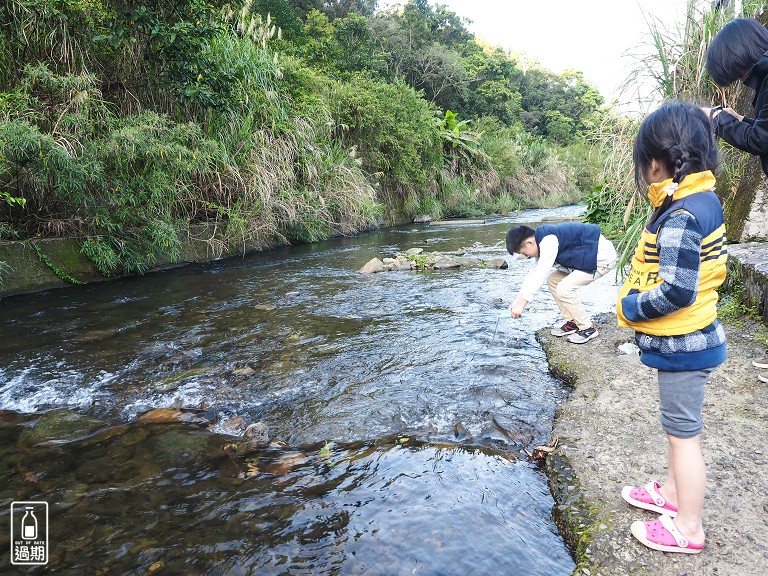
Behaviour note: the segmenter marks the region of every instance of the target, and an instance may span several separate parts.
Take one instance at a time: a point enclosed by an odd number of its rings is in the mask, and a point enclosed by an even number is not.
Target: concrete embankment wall
[[[742,301],[751,306],[755,306],[764,323],[768,323],[768,242],[749,242],[751,243],[736,244],[728,246],[729,256],[728,266],[730,270],[726,285],[727,291],[739,296]]]
[[[81,283],[88,283],[112,280],[124,275],[119,274],[108,276],[103,275],[81,251],[79,242],[73,239],[35,239],[24,241],[0,242],[0,280],[0,298],[14,295],[72,286],[65,278],[71,278]],[[215,231],[207,226],[202,225],[189,230],[182,245],[180,255],[176,260],[167,260],[158,262],[152,267],[152,271],[165,269],[190,263],[210,261],[256,250],[243,245],[240,250],[222,250],[221,243],[215,242]]]

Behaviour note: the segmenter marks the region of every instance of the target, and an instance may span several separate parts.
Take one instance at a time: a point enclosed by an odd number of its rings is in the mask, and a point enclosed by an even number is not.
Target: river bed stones
[[[360,269],[359,272],[364,274],[368,274],[382,272],[386,269],[385,268],[383,262],[378,258],[373,258]]]
[[[491,269],[508,269],[508,262],[503,258],[482,259],[467,257],[468,252],[485,247],[476,243],[472,247],[448,252],[433,251],[425,252],[423,248],[415,247],[398,253],[393,257],[388,257],[383,259],[373,258],[360,269],[358,273],[371,274],[390,271],[425,270],[453,270],[461,268],[481,267]]]
[[[103,422],[91,417],[66,408],[51,410],[42,414],[33,427],[23,432],[20,439],[23,445],[32,446],[44,443],[57,443],[69,441],[76,438],[86,436],[105,426]]]
[[[189,424],[194,424],[202,426],[208,426],[214,422],[215,418],[210,412],[206,412],[199,410],[195,410],[176,408],[156,408],[143,413],[136,418],[136,423],[143,424],[161,424],[181,422]]]

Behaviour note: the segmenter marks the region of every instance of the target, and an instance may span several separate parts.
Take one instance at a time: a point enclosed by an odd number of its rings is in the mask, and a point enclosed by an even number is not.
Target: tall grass
[[[0,201],[0,233],[5,238],[58,235],[80,238],[84,251],[103,272],[145,270],[161,257],[174,259],[179,253],[182,233],[194,222],[211,222],[217,231],[207,239],[215,251],[263,248],[276,242],[315,241],[336,234],[351,234],[375,224],[382,215],[374,187],[362,169],[355,149],[342,146],[332,138],[333,123],[327,109],[319,103],[308,117],[298,113],[279,81],[282,72],[274,55],[253,37],[223,32],[209,43],[204,55],[228,64],[238,82],[239,99],[226,109],[201,111],[192,122],[149,111],[122,115],[100,95],[98,78],[90,73],[58,74],[44,64],[26,67],[13,92],[3,92],[0,101],[0,190],[23,204]]]
[[[252,22],[243,29],[253,31],[240,37],[228,35],[217,38],[210,46],[211,53],[218,60],[229,62],[238,72],[241,101],[235,109],[210,115],[208,126],[208,136],[219,141],[219,157],[211,178],[205,185],[209,207],[214,209],[211,217],[220,220],[228,241],[251,247],[263,247],[275,242],[320,240],[335,234],[350,234],[369,227],[378,220],[382,209],[375,199],[376,191],[362,170],[354,149],[343,147],[332,138],[332,122],[327,109],[318,103],[311,118],[299,114],[287,93],[280,88],[281,69],[273,53],[266,49],[261,34],[254,34]]]
[[[492,118],[483,118],[477,124],[480,148],[489,161],[484,174],[480,172],[473,176],[472,182],[486,182],[478,188],[485,190],[486,202],[494,211],[503,213],[527,207],[552,207],[579,202],[585,193],[578,186],[578,174],[574,167],[580,163],[583,158],[576,162],[574,157],[578,154],[575,147],[566,152],[544,139],[527,133],[519,126],[505,127]],[[582,154],[588,154],[586,148]]]
[[[12,86],[28,62],[46,62],[55,63],[58,74],[75,74],[87,69],[86,62],[86,52],[71,29],[80,25],[87,16],[72,7],[60,2],[5,0],[0,8],[0,21],[4,30],[0,34],[0,86]]]

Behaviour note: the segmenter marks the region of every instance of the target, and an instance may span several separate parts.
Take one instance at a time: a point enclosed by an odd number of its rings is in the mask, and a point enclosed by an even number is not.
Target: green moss
[[[589,502],[585,496],[578,479],[566,456],[556,451],[549,455],[546,461],[546,469],[550,490],[554,499],[553,518],[564,540],[569,547],[577,565],[577,572],[583,568],[590,568],[593,562],[589,552],[589,547],[599,532],[601,524],[598,520],[601,511],[599,505]]]
[[[45,254],[43,252],[40,247],[35,244],[30,244],[42,262],[60,279],[65,282],[76,285],[83,284],[85,283],[77,279],[70,275],[57,265]]]
[[[425,270],[431,266],[432,262],[432,257],[428,254],[419,254],[417,255],[408,255],[407,258],[410,261],[416,263],[419,270]]]
[[[755,296],[751,294],[747,287],[747,273],[742,263],[736,259],[729,259],[726,280],[719,290],[720,300],[718,304],[718,317],[722,321],[741,328],[745,328],[747,322],[756,323],[759,331],[753,336],[762,343],[768,343],[768,327],[764,322],[765,310],[760,310],[760,303]]]
[[[735,194],[730,198],[725,207],[726,221],[726,227],[731,238],[740,238],[744,228],[744,224],[749,216],[750,211],[760,180],[753,175],[748,174],[737,185]]]

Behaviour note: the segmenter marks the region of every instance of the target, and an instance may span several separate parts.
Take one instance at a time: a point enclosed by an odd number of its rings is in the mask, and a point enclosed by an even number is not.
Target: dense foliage
[[[601,120],[603,99],[576,71],[559,74],[521,63],[502,49],[485,46],[467,30],[467,21],[443,6],[412,0],[399,7],[379,12],[375,0],[141,0],[7,0],[0,9],[0,239],[28,239],[43,236],[73,236],[81,240],[84,252],[104,271],[144,271],[160,257],[174,257],[192,223],[215,223],[214,247],[263,247],[275,242],[312,241],[426,213],[436,217],[469,214],[578,200],[595,173],[582,139]]]

